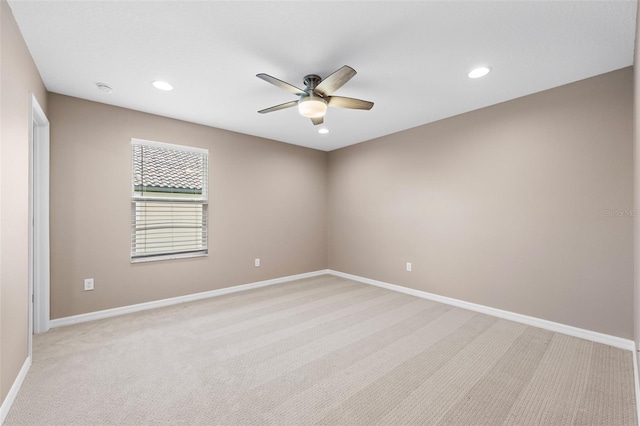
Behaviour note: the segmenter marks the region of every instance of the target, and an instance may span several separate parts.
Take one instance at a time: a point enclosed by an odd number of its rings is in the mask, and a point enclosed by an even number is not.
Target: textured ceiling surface
[[[628,66],[633,62],[636,2],[632,0],[596,1],[441,1],[270,2],[210,1],[38,1],[10,0],[10,5],[48,91],[328,151]],[[262,115],[256,111],[297,98],[255,77],[256,73],[266,73],[302,88],[304,75],[315,73],[324,78],[347,63],[359,73],[334,94],[376,102],[371,111],[328,109],[324,125],[331,133],[323,135],[293,108]],[[489,65],[493,71],[483,79],[471,80],[466,74],[477,65]],[[151,86],[151,80],[166,80],[176,87],[172,92],[161,92]],[[100,92],[95,85],[100,81],[113,87],[113,93]]]

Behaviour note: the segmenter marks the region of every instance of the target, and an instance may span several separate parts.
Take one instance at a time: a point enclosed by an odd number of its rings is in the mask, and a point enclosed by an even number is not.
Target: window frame
[[[131,138],[131,210],[130,259],[131,263],[137,263],[189,258],[208,256],[208,233],[209,229],[208,210],[208,165],[209,149],[166,143],[135,138]],[[202,206],[202,225],[201,230],[203,237],[204,244],[204,249],[185,252],[177,252],[134,256],[134,251],[136,235],[137,211],[136,207],[139,202],[148,202],[174,204],[196,204]],[[136,195],[135,183],[135,156],[134,152],[135,146],[150,147],[178,151],[195,153],[204,155],[204,165],[201,198],[160,197],[148,196],[140,196]]]

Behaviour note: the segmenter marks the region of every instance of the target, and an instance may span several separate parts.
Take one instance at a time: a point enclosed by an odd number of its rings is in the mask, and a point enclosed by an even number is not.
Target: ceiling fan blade
[[[298,88],[290,84],[269,75],[262,73],[256,75],[257,77],[278,87],[291,93],[298,95],[304,95],[305,92]]]
[[[374,103],[368,101],[357,99],[345,97],[332,96],[328,98],[327,105],[330,107],[354,109],[369,110],[373,107]]]
[[[262,114],[280,110],[296,106],[298,102],[299,101],[293,101],[289,102],[278,105],[258,111],[258,113]]]
[[[341,87],[355,75],[356,71],[352,68],[346,65],[345,65],[322,81],[314,90],[314,92],[324,97],[329,95],[337,90]]]
[[[318,125],[323,124],[324,119],[322,118],[324,117],[320,117],[316,118],[311,118],[311,122],[312,121],[314,125]]]

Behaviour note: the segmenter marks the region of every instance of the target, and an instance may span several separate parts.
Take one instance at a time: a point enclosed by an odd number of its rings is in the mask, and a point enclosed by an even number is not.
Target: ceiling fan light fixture
[[[313,94],[302,97],[298,102],[298,108],[300,115],[309,118],[317,118],[322,117],[326,114],[327,106],[326,101],[321,97],[317,96]]]

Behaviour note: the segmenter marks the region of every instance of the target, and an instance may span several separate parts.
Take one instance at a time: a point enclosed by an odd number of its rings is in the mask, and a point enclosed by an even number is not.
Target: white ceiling
[[[633,61],[636,1],[443,1],[409,2],[391,1],[321,2],[161,1],[8,1],[49,91],[328,151],[631,65]],[[376,102],[371,111],[329,109],[324,123],[331,133],[321,136],[309,120],[300,116],[294,108],[261,115],[256,111],[297,98],[255,77],[261,71],[302,88],[304,75],[314,73],[324,78],[346,63],[359,73],[334,95],[359,98]],[[467,78],[468,71],[479,64],[492,66],[492,74],[477,80]],[[166,80],[176,87],[172,92],[161,92],[151,86],[151,80]],[[114,92],[107,94],[97,90],[97,81],[113,86]]]

